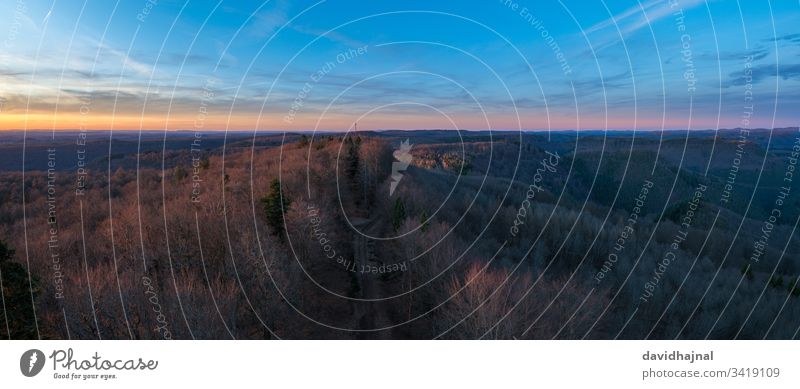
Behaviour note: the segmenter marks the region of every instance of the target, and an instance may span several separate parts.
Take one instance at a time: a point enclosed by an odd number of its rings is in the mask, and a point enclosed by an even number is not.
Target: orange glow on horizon
[[[320,121],[317,115],[299,115],[290,123],[285,122],[283,116],[272,114],[259,117],[256,113],[236,114],[230,116],[210,115],[203,117],[193,114],[173,114],[168,118],[164,115],[113,115],[104,113],[84,115],[76,113],[27,113],[3,112],[0,116],[0,131],[11,130],[160,130],[254,130],[313,130],[317,125],[319,130],[329,130],[344,131],[351,127],[359,115],[329,115]],[[491,117],[488,126],[485,119],[478,115],[468,114],[452,119],[456,127],[448,119],[434,115],[392,115],[370,116],[359,121],[359,130],[392,129],[445,129],[484,130],[489,128],[501,130],[515,130],[520,128],[518,121],[513,115]],[[634,123],[630,117],[581,117],[579,122],[573,117],[560,116],[550,118],[549,125],[545,117],[534,115],[520,118],[523,130],[573,130],[580,122],[580,129],[634,129]],[[688,124],[685,117],[663,123],[660,118],[640,118],[635,125],[636,129],[685,129]],[[692,129],[716,128],[716,119],[694,118]],[[722,123],[721,128],[733,128],[737,123]]]

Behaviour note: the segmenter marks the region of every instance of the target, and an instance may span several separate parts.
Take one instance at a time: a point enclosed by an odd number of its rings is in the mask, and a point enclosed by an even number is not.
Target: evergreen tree
[[[745,275],[748,280],[751,280],[753,277],[753,273],[750,264],[746,264],[741,267],[740,272],[744,275]]]
[[[308,135],[302,134],[301,135],[298,142],[298,148],[304,148],[308,146],[309,144],[309,140],[307,136]]]
[[[345,170],[348,177],[352,180],[354,184],[359,172],[359,166],[360,162],[359,159],[360,137],[355,142],[351,137],[347,137],[346,143],[347,145],[347,150],[346,163]]]
[[[273,234],[277,235],[281,239],[283,239],[285,229],[284,220],[284,213],[287,211],[290,204],[290,200],[282,194],[281,183],[278,179],[274,179],[271,183],[269,193],[264,197],[261,200],[265,214],[267,223],[272,229]]]
[[[428,228],[429,227],[428,220],[430,217],[427,212],[426,210],[422,210],[419,219],[421,226],[420,228],[422,232],[425,232]]]
[[[405,220],[406,216],[405,207],[402,200],[399,196],[395,202],[394,208],[392,214],[392,224],[396,232],[402,225]]]
[[[14,250],[8,247],[5,242],[0,241],[0,278],[4,300],[4,304],[0,306],[0,338],[7,339],[39,339],[35,321],[33,301],[41,292],[38,279],[34,278],[29,279],[28,273],[24,267],[18,263],[12,261]]]
[[[360,146],[361,142],[359,137],[355,140],[351,137],[347,137],[345,142],[347,147],[345,163],[345,173],[350,191],[356,204],[360,204],[362,200],[362,192],[361,173],[360,169],[362,164],[360,160]]]
[[[794,283],[789,285],[788,290],[791,294],[791,295],[795,297],[800,296],[800,276],[799,276],[795,279]]]
[[[174,169],[174,176],[175,180],[180,181],[187,177],[188,177],[188,173],[185,168],[181,165],[177,165]]]

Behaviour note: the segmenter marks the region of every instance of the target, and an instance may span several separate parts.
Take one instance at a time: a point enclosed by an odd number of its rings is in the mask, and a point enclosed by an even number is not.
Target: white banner
[[[4,341],[0,347],[0,375],[3,388],[85,387],[122,388],[209,387],[348,388],[422,388],[426,387],[471,388],[534,387],[548,385],[563,387],[633,388],[642,387],[720,387],[797,388],[800,383],[797,372],[798,343],[792,341],[736,342],[712,341],[368,341]]]

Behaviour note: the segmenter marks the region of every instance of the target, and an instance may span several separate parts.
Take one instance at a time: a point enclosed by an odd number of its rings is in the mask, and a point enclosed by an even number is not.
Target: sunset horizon
[[[125,2],[116,7],[94,3],[81,7],[18,3],[0,23],[0,31],[7,30],[0,62],[0,129],[164,130],[202,128],[218,130],[344,130],[358,120],[364,129],[396,128],[491,129],[668,129],[775,128],[795,126],[800,119],[794,107],[800,100],[797,65],[791,62],[800,51],[783,8],[792,8],[784,2],[768,6],[691,0],[681,2],[679,7],[654,1],[638,5],[612,4],[576,10],[554,4],[527,5],[509,0],[494,1],[481,13],[466,5],[449,4],[441,9],[385,9],[378,5],[361,6],[354,15],[324,1],[301,5],[280,0],[254,5],[248,10],[205,2],[183,7],[170,3],[151,4],[159,13]],[[423,34],[402,27],[409,19],[438,27]],[[749,20],[759,27],[743,30],[738,26]],[[712,24],[700,21],[715,16],[721,19]],[[641,50],[653,50],[650,56],[635,55]]]

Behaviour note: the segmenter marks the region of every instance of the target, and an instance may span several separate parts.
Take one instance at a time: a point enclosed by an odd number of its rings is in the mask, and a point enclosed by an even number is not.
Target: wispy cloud
[[[289,7],[286,1],[275,1],[273,6],[268,9],[263,10],[256,15],[255,20],[249,28],[250,33],[259,37],[264,38],[269,37],[290,20]],[[365,43],[347,36],[337,31],[331,31],[306,24],[303,25],[291,23],[286,28],[302,34],[314,37],[323,37],[333,42],[352,47],[363,46]]]
[[[263,38],[268,37],[288,21],[288,6],[286,2],[281,0],[273,1],[273,5],[267,7],[257,13],[252,24],[247,28],[250,34]]]
[[[365,43],[347,36],[339,32],[335,31],[326,32],[325,30],[304,26],[297,25],[292,27],[295,31],[318,38],[320,36],[336,43],[340,43],[352,47],[364,46]]]
[[[629,8],[584,30],[588,34],[603,31],[613,31],[616,35],[615,26],[619,28],[624,38],[646,27],[650,24],[655,23],[669,16],[680,9],[684,11],[694,8],[706,2],[706,0],[684,0],[677,2],[677,6],[673,8],[668,1],[658,0],[652,0]]]
[[[52,13],[52,7],[47,13],[43,19],[41,23],[42,26],[46,25]]]
[[[729,75],[730,79],[731,79],[727,86],[739,86],[744,85],[748,82],[756,84],[770,77],[779,77],[783,80],[800,80],[800,64],[789,64],[777,66],[773,64],[771,65],[766,65],[756,66],[752,68],[752,80],[746,80],[741,73],[733,73]]]

